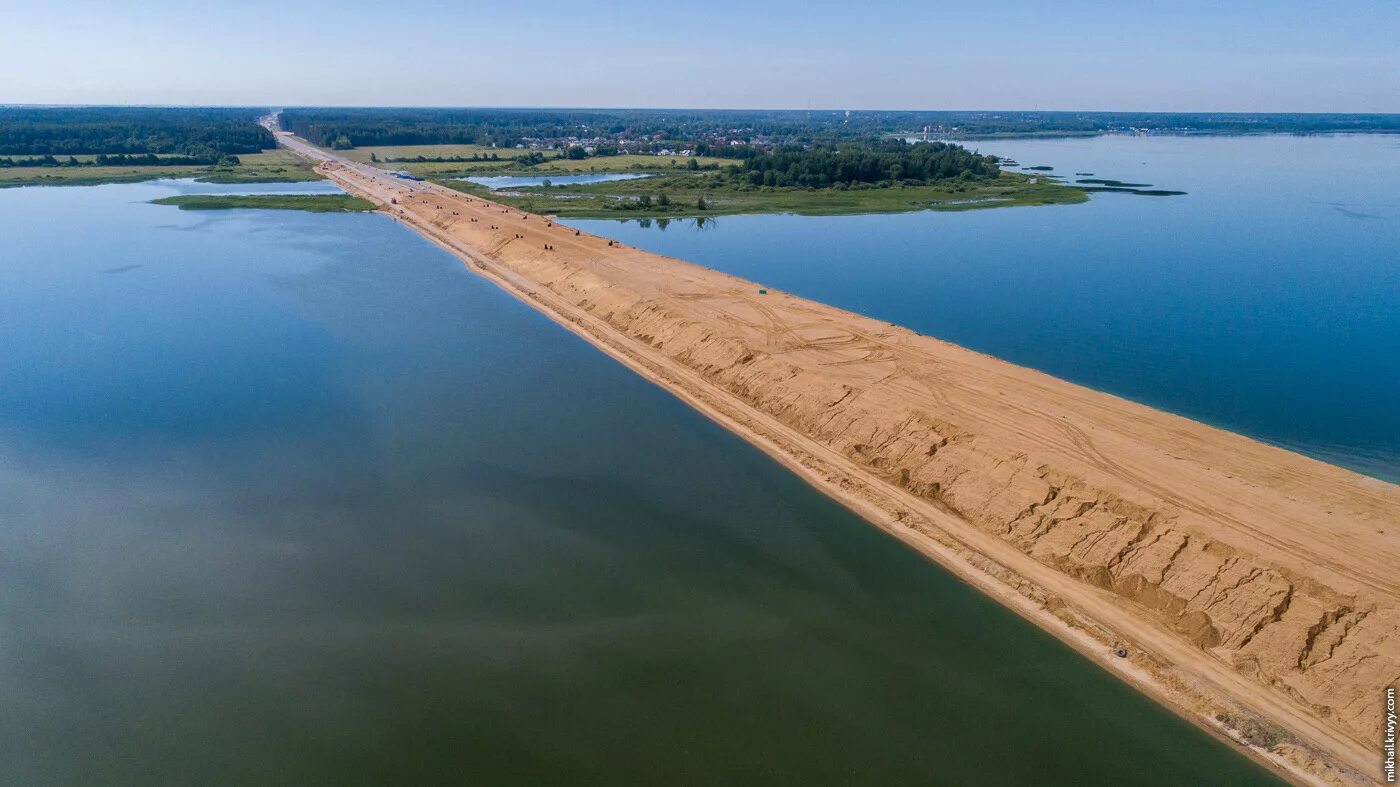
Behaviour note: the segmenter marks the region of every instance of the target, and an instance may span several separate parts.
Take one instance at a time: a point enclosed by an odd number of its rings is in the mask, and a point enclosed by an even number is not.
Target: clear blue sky
[[[5,1],[0,44],[0,103],[96,103],[729,107],[1400,112],[1400,0],[1314,2],[1243,0],[1152,2],[867,0],[863,2],[715,0],[682,3],[587,0],[483,3],[470,0],[314,0],[211,2],[196,0],[67,0],[61,3]]]

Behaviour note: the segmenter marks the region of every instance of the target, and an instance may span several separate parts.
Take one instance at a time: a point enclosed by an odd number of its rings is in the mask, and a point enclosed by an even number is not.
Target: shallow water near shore
[[[1098,192],[1087,205],[834,217],[770,215],[721,217],[704,221],[635,222],[568,220],[568,224],[891,322],[1078,383],[1260,439],[1393,482],[1400,482],[1400,233],[1400,135],[1342,136],[1126,137],[968,142],[971,148],[1013,159],[1023,166],[1050,166],[1068,182],[1093,177],[1188,192],[1170,198]]]
[[[763,455],[468,271],[459,261],[384,216],[235,210],[202,215],[146,204],[189,186],[146,184],[0,191],[0,550],[0,755],[7,781],[49,784],[327,783],[620,784],[1186,784],[1269,783],[1269,775],[811,489]]]

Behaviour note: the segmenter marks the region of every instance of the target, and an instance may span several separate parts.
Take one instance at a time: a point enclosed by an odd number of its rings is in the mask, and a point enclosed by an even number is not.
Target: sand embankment
[[[1378,780],[1383,688],[1400,676],[1400,487],[1072,384],[882,322],[786,294],[693,264],[618,245],[505,207],[428,184],[406,184],[359,165],[323,163],[323,173],[465,259],[472,268],[775,456],[824,491],[1205,727],[1250,744],[1251,751],[1299,781],[1355,783]]]

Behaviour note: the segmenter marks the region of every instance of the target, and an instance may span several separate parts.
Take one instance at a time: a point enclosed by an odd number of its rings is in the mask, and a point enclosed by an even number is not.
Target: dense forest
[[[497,144],[513,146],[522,134],[535,133],[545,129],[574,129],[587,124],[586,116],[554,111],[527,112],[510,109],[288,109],[281,114],[281,127],[319,146],[337,148],[381,146],[405,146],[409,144]]]
[[[731,179],[742,184],[758,186],[822,188],[897,183],[920,184],[949,179],[980,180],[996,177],[999,171],[996,157],[977,155],[958,145],[922,142],[911,144],[895,141],[872,145],[845,144],[834,147],[784,147],[769,153],[756,153],[747,157],[737,166],[728,168]]]
[[[227,155],[256,152],[275,147],[275,139],[255,121],[267,110],[240,108],[67,107],[0,107],[0,156],[50,156],[80,154],[179,154],[213,162]],[[131,164],[146,163],[144,158],[140,161],[116,162]]]

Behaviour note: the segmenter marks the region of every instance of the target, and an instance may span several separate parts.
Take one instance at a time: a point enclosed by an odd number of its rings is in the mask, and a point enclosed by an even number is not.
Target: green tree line
[[[180,154],[203,158],[254,152],[275,148],[273,136],[255,122],[264,110],[237,108],[57,107],[0,107],[0,156],[26,155],[119,154]]]
[[[918,183],[954,179],[980,180],[996,177],[999,172],[996,157],[979,155],[957,145],[941,143],[907,143],[893,141],[870,145],[846,143],[838,146],[786,147],[770,152],[753,151],[737,165],[728,168],[731,179],[739,183],[754,186],[821,188],[850,186],[859,184]]]

